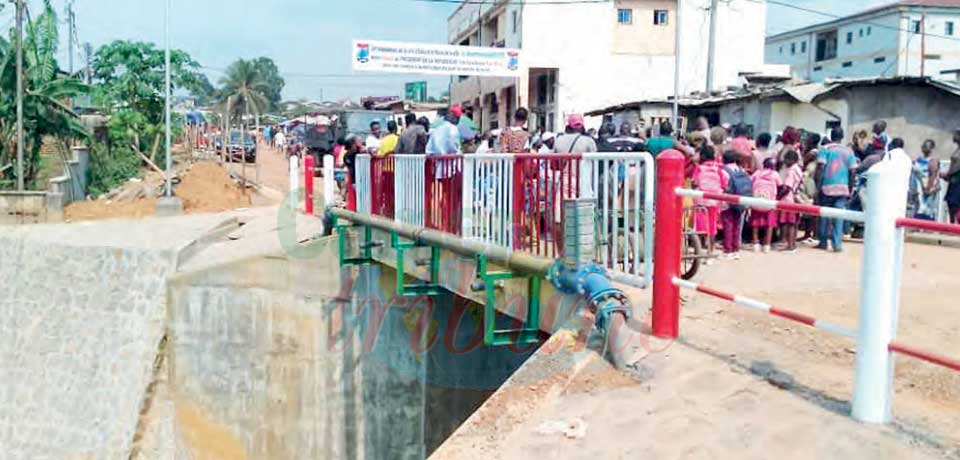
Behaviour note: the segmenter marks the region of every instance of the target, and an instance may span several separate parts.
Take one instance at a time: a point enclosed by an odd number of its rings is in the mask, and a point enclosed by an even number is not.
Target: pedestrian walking
[[[405,128],[399,139],[396,150],[396,154],[425,154],[427,139],[427,134],[425,129],[422,125],[418,123],[416,115],[409,111],[404,118]]]
[[[725,259],[739,259],[742,237],[742,216],[745,209],[739,205],[727,205],[719,214],[724,236],[723,246]],[[751,178],[739,164],[741,157],[739,153],[733,150],[728,150],[723,154],[724,170],[728,176],[727,186],[725,188],[725,192],[732,195],[745,196],[752,196],[753,194]]]
[[[773,210],[767,210],[751,209],[750,214],[750,223],[752,230],[753,251],[769,252],[771,247],[773,234],[777,227],[777,212]],[[776,161],[772,158],[766,158],[762,164],[762,168],[753,173],[751,177],[753,188],[753,196],[761,199],[774,200],[778,199],[779,190],[782,184],[780,176],[776,169]],[[766,230],[763,244],[761,247],[759,236],[761,230]]]
[[[781,196],[780,201],[787,203],[796,203],[800,202],[798,189],[803,185],[804,173],[799,164],[799,155],[795,149],[787,148],[783,155],[783,159],[784,169],[782,173],[782,183],[783,191],[777,194]],[[785,243],[783,249],[787,252],[795,252],[797,249],[797,236],[798,214],[794,212],[780,211],[781,234]]]
[[[516,110],[513,118],[512,125],[503,131],[500,137],[501,147],[502,153],[530,153],[531,145],[531,134],[526,128],[528,116],[528,112],[526,108],[521,107]]]
[[[954,223],[960,221],[960,216],[957,215],[960,213],[960,127],[954,131],[953,138],[955,149],[950,158],[950,165],[948,170],[942,177],[949,182],[945,200],[947,204],[951,222]]]
[[[926,139],[921,146],[921,155],[915,160],[912,183],[916,184],[917,192],[917,206],[915,217],[924,220],[936,220],[939,205],[938,200],[940,188],[939,160],[932,157],[936,144],[934,140]]]
[[[835,126],[830,133],[830,143],[817,151],[817,159],[816,180],[819,185],[819,202],[821,206],[846,209],[848,204],[855,175],[853,173],[859,164],[851,148],[841,144],[844,137],[843,129]],[[840,252],[842,248],[842,239],[844,231],[843,219],[827,218],[820,217],[818,226],[819,249],[827,250],[829,241],[834,252]]]
[[[381,126],[379,121],[374,121],[370,123],[370,134],[366,137],[364,145],[367,152],[372,155],[376,155],[380,146]]]
[[[396,152],[399,140],[397,123],[393,120],[389,120],[387,123],[387,134],[380,139],[380,144],[376,156],[383,157],[395,154]]]
[[[460,132],[457,126],[459,119],[463,112],[461,107],[457,104],[453,104],[447,111],[441,120],[439,125],[430,134],[425,150],[426,154],[433,155],[456,154],[460,152]]]
[[[693,186],[697,189],[705,192],[722,193],[726,190],[729,179],[729,175],[716,159],[715,148],[711,145],[704,145],[700,152],[700,163],[694,170],[692,178]],[[694,220],[695,230],[699,233],[706,235],[706,240],[703,245],[708,247],[708,256],[713,256],[718,226],[720,205],[717,201],[708,199],[697,199],[694,203]]]

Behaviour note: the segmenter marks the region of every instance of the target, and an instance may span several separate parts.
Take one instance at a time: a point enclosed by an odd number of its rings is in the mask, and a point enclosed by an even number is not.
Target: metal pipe
[[[520,273],[543,276],[547,275],[554,261],[549,259],[513,251],[505,248],[478,241],[467,240],[455,235],[439,231],[415,226],[371,215],[361,214],[340,208],[333,208],[329,210],[334,216],[348,220],[356,224],[367,225],[381,230],[397,232],[401,236],[416,242],[428,244],[467,257],[473,257],[477,255],[485,255],[489,260],[510,270]]]

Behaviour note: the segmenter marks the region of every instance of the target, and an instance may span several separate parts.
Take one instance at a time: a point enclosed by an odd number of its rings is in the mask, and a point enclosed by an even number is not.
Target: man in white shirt
[[[278,131],[274,137],[276,148],[278,152],[282,154],[285,153],[286,136],[282,130],[278,130]]]
[[[889,150],[883,159],[888,160],[896,160],[903,164],[912,165],[912,160],[908,154],[904,151],[904,141],[900,138],[894,138],[889,145]]]
[[[368,154],[376,154],[380,147],[380,143],[381,127],[379,121],[373,121],[370,125],[370,134],[366,137],[364,147]]]

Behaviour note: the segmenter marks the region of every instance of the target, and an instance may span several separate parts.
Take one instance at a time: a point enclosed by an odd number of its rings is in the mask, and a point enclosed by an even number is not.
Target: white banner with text
[[[365,40],[353,40],[353,70],[358,71],[454,75],[468,75],[510,77],[520,77],[520,51],[516,49],[400,42]]]

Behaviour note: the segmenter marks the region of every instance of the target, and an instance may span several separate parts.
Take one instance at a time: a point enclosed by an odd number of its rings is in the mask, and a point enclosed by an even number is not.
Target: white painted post
[[[474,177],[476,164],[475,160],[468,155],[463,156],[463,171],[462,176],[463,180],[462,189],[462,230],[461,235],[467,239],[475,238],[474,231]]]
[[[334,159],[332,155],[323,155],[323,175],[324,179],[323,184],[323,194],[325,207],[333,206],[335,203],[335,182]]]
[[[297,156],[291,156],[289,160],[289,205],[291,209],[296,210],[298,207],[299,197],[297,192],[299,188],[299,164]]]
[[[911,164],[901,156],[875,164],[867,174],[868,187],[864,235],[855,380],[852,415],[856,420],[872,423],[888,423],[892,416],[892,386],[894,361],[888,349],[889,344],[896,336],[900,288],[900,269],[903,235],[903,230],[896,227],[896,219],[904,217]]]

